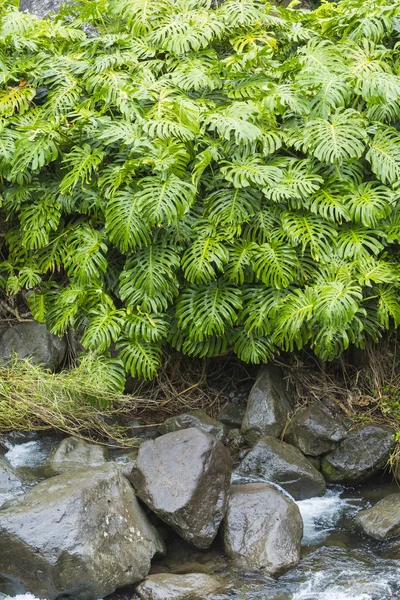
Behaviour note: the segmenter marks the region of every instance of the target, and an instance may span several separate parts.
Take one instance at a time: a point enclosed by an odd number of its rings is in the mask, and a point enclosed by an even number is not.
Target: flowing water
[[[297,568],[292,570],[277,580],[257,574],[244,574],[230,567],[226,562],[217,544],[211,551],[199,551],[177,540],[170,543],[168,556],[152,566],[155,573],[165,571],[181,573],[198,571],[217,574],[225,579],[230,586],[228,595],[220,596],[214,600],[228,599],[233,600],[400,600],[400,541],[388,543],[377,542],[361,534],[354,524],[354,516],[360,509],[370,506],[388,494],[400,491],[395,484],[383,478],[378,478],[366,484],[354,487],[331,486],[324,497],[298,502],[304,523],[304,533],[301,562]],[[45,438],[16,445],[9,444],[6,456],[14,467],[29,475],[27,486],[46,476],[45,460],[54,442],[54,438]],[[36,600],[32,595],[12,596],[6,586],[0,584],[0,600]],[[134,598],[133,592],[122,597]]]

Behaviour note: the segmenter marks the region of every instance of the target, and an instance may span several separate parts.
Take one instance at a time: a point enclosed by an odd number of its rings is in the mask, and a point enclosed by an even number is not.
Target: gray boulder
[[[241,428],[241,427],[246,410],[246,407],[241,405],[229,403],[228,402],[218,414],[218,418],[221,422],[229,427],[236,428]]]
[[[220,441],[224,442],[226,437],[226,428],[221,422],[208,416],[204,411],[199,410],[195,410],[180,415],[171,417],[165,420],[159,427],[159,432],[161,435],[193,427],[214,436]]]
[[[278,484],[290,494],[296,500],[301,500],[324,494],[326,490],[326,485],[323,476],[311,464],[297,448],[271,437],[265,437],[260,439],[251,451],[245,457],[234,473],[241,476],[260,477],[270,482]]]
[[[104,447],[88,443],[81,439],[69,437],[61,441],[55,449],[49,459],[50,466],[53,472],[60,474],[72,470],[100,466],[106,463],[106,452]]]
[[[21,480],[15,471],[5,458],[0,457],[0,507],[7,500],[21,493],[22,491],[23,485]]]
[[[365,481],[384,468],[389,458],[390,452],[395,443],[393,430],[387,427],[374,425],[370,425],[351,431],[335,450],[322,458],[321,469],[326,480],[330,482],[357,483]]]
[[[249,396],[246,410],[242,424],[242,432],[246,440],[253,446],[261,437],[268,436],[278,437],[282,432],[286,424],[291,407],[290,400],[281,371],[278,367],[271,365],[263,365],[260,370],[259,374]]]
[[[132,489],[116,465],[110,463],[104,466],[56,476],[39,484],[26,494],[21,502],[10,508],[0,511],[0,576],[10,581],[18,592],[30,592],[39,598],[54,600],[59,596],[72,597],[76,600],[95,600],[113,592],[117,588],[141,581],[149,572],[151,560],[155,553],[164,551],[164,545],[158,533],[150,523],[138,502]]]
[[[359,512],[356,517],[356,521],[368,535],[378,540],[385,540],[400,537],[400,493],[394,493],[382,499],[373,507]]]
[[[194,600],[213,599],[217,593],[223,590],[225,586],[218,578],[205,574],[200,573],[186,574],[182,575],[178,574],[162,573],[149,576],[137,587],[136,592],[140,600]]]
[[[240,566],[244,568],[263,572],[270,575],[279,575],[296,566],[300,559],[300,548],[303,531],[303,523],[298,506],[291,500],[271,485],[259,483],[232,486],[228,507],[224,523],[224,547],[226,555],[232,559]]]
[[[323,404],[319,403],[302,408],[297,412],[291,420],[285,432],[284,440],[291,445],[295,446],[305,454],[313,456],[319,456],[327,453],[335,449],[339,442],[343,440],[346,435],[346,429],[339,417],[334,417],[330,412]]]
[[[200,548],[206,548],[211,544],[217,533],[219,525],[225,514],[231,471],[231,462],[228,450],[213,436],[194,428],[190,428],[164,435],[153,441],[148,441],[140,446],[137,460],[128,476],[138,495],[156,515],[176,530],[183,539]]]
[[[40,364],[47,368],[54,370],[60,367],[65,357],[67,346],[66,340],[53,335],[49,332],[44,324],[35,321],[21,323],[7,329],[0,335],[0,362],[7,362],[14,353],[23,358],[31,358],[33,364]]]

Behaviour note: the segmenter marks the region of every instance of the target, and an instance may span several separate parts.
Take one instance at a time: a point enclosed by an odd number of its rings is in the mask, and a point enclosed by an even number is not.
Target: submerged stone
[[[20,478],[12,467],[5,458],[0,457],[0,508],[4,502],[9,499],[12,498],[21,493],[23,484]]]
[[[217,593],[223,590],[225,586],[218,578],[203,573],[181,574],[160,573],[148,577],[137,587],[136,592],[140,600],[196,600],[213,599]]]
[[[54,472],[60,474],[72,470],[100,466],[106,462],[106,452],[104,447],[97,445],[88,443],[84,440],[72,437],[68,437],[61,441],[50,457],[49,461],[51,467]]]

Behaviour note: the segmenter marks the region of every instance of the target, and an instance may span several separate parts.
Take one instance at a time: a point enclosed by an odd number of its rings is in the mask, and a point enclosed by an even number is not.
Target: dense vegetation
[[[210,356],[232,349],[246,362],[263,362],[279,351],[310,346],[321,359],[333,359],[352,343],[362,347],[365,340],[400,324],[398,245],[400,241],[400,75],[400,2],[396,0],[345,0],[337,4],[325,3],[313,12],[250,0],[229,0],[214,10],[208,0],[83,0],[72,4],[57,17],[41,20],[2,0],[0,12],[0,56],[2,77],[0,95],[0,185],[2,214],[0,284],[9,295],[25,291],[33,316],[59,335],[71,327],[81,332],[85,348],[106,351],[114,342],[127,371],[137,376],[153,377],[161,360],[162,347],[169,344],[189,355]]]

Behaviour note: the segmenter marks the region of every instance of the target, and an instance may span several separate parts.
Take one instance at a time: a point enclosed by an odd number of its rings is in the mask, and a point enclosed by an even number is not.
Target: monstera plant
[[[60,13],[41,20],[2,0],[0,14],[1,93],[0,98],[1,287],[11,295],[24,291],[34,317],[59,336],[72,327],[81,334],[84,347],[106,353],[114,343],[125,370],[138,377],[153,378],[162,359],[163,348],[171,346],[191,356],[214,356],[232,349],[244,362],[264,362],[281,349],[288,351],[307,346],[325,361],[335,358],[351,344],[359,345],[400,324],[400,192],[400,0],[344,0],[307,11],[292,5],[285,9],[259,0],[229,0],[214,9],[209,0],[82,0],[69,3]]]

